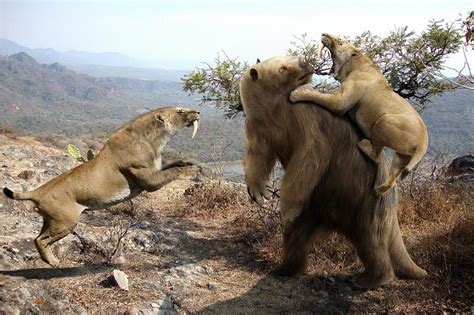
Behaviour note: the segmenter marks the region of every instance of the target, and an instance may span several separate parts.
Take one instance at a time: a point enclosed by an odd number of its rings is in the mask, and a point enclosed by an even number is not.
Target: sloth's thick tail
[[[3,192],[8,198],[18,200],[35,200],[33,194],[33,192],[24,192],[18,193],[20,192],[14,192],[8,188],[4,186],[3,191]]]
[[[397,276],[415,279],[419,279],[423,278],[427,276],[427,272],[423,269],[418,266],[412,259],[407,251],[402,238],[398,222],[398,220],[394,220],[394,224],[392,232],[392,237],[389,251],[393,267]]]
[[[389,190],[383,197],[379,198],[377,211],[383,211],[383,216],[380,217],[383,222],[387,225],[385,229],[390,229],[389,248],[390,259],[394,270],[397,275],[409,278],[413,278],[417,279],[425,277],[427,273],[424,269],[420,268],[412,259],[407,250],[403,241],[401,232],[398,221],[397,214],[398,202],[397,193],[397,189],[396,187]],[[376,185],[379,185],[385,181],[388,176],[390,163],[384,154],[384,157],[378,168]]]

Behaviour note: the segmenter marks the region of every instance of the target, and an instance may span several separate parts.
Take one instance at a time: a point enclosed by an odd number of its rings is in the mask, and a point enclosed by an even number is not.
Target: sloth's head
[[[178,107],[167,107],[154,111],[154,117],[171,135],[176,133],[180,129],[193,126],[192,138],[194,138],[198,129],[199,125],[199,116],[200,112],[196,110]]]
[[[263,61],[257,60],[257,63],[244,73],[243,79],[249,82],[247,87],[255,89],[263,89],[268,91],[280,93],[287,95],[293,90],[300,86],[310,82],[312,78],[313,70],[309,62],[303,56],[278,56]]]

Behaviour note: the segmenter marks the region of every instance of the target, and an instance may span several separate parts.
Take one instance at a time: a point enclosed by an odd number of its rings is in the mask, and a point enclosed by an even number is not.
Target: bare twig
[[[433,75],[443,79],[460,88],[468,89],[470,90],[474,90],[474,86],[471,85],[474,84],[474,77],[471,71],[471,69],[466,53],[467,48],[463,47],[462,50],[464,58],[464,63],[461,69],[457,69],[446,66],[442,66],[442,70],[450,70],[456,72],[456,77],[450,78],[443,74],[440,70],[436,69],[429,69],[424,62],[423,65],[427,68],[429,73]],[[467,69],[468,74],[462,74]]]
[[[214,143],[212,147],[211,158],[213,162],[214,166],[212,173],[215,177],[219,179],[219,183],[224,176],[224,173],[225,163],[223,160],[223,156],[225,152],[234,142],[235,141],[229,141],[225,142],[221,141],[218,143]]]
[[[104,249],[105,251],[105,257],[108,264],[110,264],[111,263],[113,258],[119,249],[121,245],[123,238],[127,235],[132,224],[130,223],[124,226],[119,224],[116,228],[108,231],[108,237],[107,244],[111,243],[115,245],[110,249],[108,248]]]

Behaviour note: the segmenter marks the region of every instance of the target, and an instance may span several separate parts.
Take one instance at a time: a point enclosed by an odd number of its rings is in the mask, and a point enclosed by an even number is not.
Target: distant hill
[[[182,90],[181,83],[110,77],[99,78],[77,73],[58,63],[48,64],[41,64],[26,53],[22,52],[8,57],[0,57],[0,124],[8,125],[27,132],[63,135],[67,137],[81,136],[92,137],[113,131],[126,121],[150,109],[167,106],[179,106],[200,109],[202,116],[200,130],[195,140],[190,142],[190,132],[184,132],[173,141],[173,146],[177,151],[190,152],[204,161],[213,161],[218,153],[220,158],[231,160],[238,156],[239,160],[243,153],[243,137],[242,120],[227,121],[223,119],[221,113],[209,106],[200,106],[196,96],[192,97]],[[233,142],[222,156],[218,150],[229,141]]]
[[[40,62],[45,63],[53,63],[57,62],[63,64],[92,64],[110,66],[133,66],[137,65],[137,61],[130,57],[122,54],[110,52],[98,53],[94,53],[72,50],[64,52],[59,52],[50,48],[43,49],[39,48],[33,49],[23,46],[9,40],[0,38],[0,55],[9,55],[21,52],[25,52]]]
[[[98,77],[112,76],[139,79],[180,82],[180,78],[189,71],[146,67],[146,63],[127,56],[123,54],[110,52],[100,53],[94,53],[72,50],[64,52],[60,52],[50,48],[42,49],[38,48],[34,49],[23,46],[9,40],[0,38],[0,54],[5,56],[25,52],[36,60],[41,63],[59,63],[65,65],[78,72]]]
[[[237,160],[242,159],[244,150],[243,117],[232,120],[225,120],[221,113],[208,106],[199,106],[198,96],[190,96],[183,92],[181,83],[111,77],[95,77],[78,73],[58,63],[48,64],[41,64],[26,53],[19,53],[6,57],[0,57],[0,124],[6,124],[22,130],[36,133],[59,134],[71,137],[79,136],[92,137],[112,131],[129,119],[152,108],[167,106],[180,106],[200,109],[202,114],[201,127],[195,140],[191,142],[189,130],[180,134],[170,143],[170,147],[184,153],[191,153],[202,161]],[[432,105],[422,115],[429,129],[430,135],[429,154],[449,153],[455,155],[474,152],[473,118],[474,92],[467,90],[456,90],[434,99]]]
[[[474,90],[459,89],[454,91],[448,92],[439,97],[434,98],[432,104],[421,115],[427,125],[429,132],[429,153],[438,155],[445,153],[451,155],[471,154],[474,153]]]
[[[105,78],[99,78],[77,73],[57,63],[49,64],[40,64],[27,54],[23,52],[7,57],[0,57],[0,111],[4,114],[0,115],[0,122],[10,124],[18,128],[36,132],[44,131],[49,132],[59,131],[71,134],[90,131],[90,125],[97,126],[101,129],[108,129],[150,108],[168,105],[192,106],[197,107],[196,103],[181,90],[181,85],[177,83],[109,77]]]
[[[145,80],[152,80],[176,82],[181,82],[182,77],[192,71],[189,70],[176,70],[168,69],[150,68],[109,66],[97,65],[69,65],[68,67],[80,73],[86,74],[97,77],[107,77],[111,76]]]

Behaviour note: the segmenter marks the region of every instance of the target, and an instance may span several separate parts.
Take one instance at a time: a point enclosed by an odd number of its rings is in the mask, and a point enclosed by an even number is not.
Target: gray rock
[[[9,249],[13,254],[18,254],[19,253],[19,249],[15,247],[13,247]]]
[[[17,176],[19,178],[26,180],[31,179],[33,176],[34,178],[35,172],[31,170],[24,170],[20,172]]]
[[[30,300],[32,298],[31,295],[30,291],[27,288],[23,287],[19,289],[18,292],[22,299],[26,300]]]
[[[119,256],[112,258],[112,263],[117,264],[124,264],[126,263],[126,259],[123,255],[119,255]]]
[[[174,311],[173,302],[170,297],[166,297],[161,303],[161,305],[159,307],[160,310],[165,310]]]
[[[208,289],[211,290],[216,290],[217,288],[217,284],[213,282],[209,282],[207,285]]]
[[[212,267],[208,266],[205,266],[203,267],[207,274],[208,275],[214,275],[215,273],[214,269]]]
[[[114,280],[116,284],[120,289],[128,291],[129,290],[128,277],[125,273],[117,269],[114,269],[112,273],[113,280]]]
[[[125,315],[136,315],[144,313],[142,312],[135,307],[133,307],[129,308],[126,312],[125,310]]]

